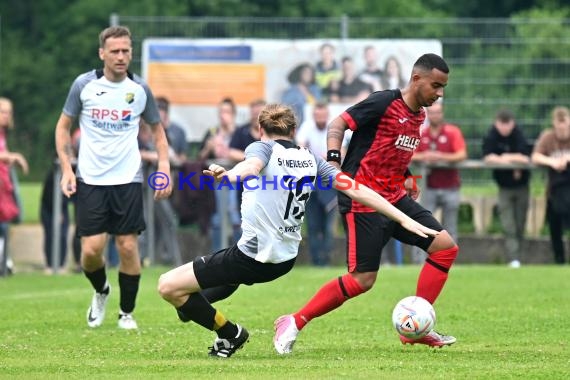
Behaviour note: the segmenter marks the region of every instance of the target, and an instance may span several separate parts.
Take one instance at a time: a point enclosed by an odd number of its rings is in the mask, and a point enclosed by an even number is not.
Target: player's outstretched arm
[[[256,157],[251,157],[235,165],[230,171],[221,166],[216,164],[209,165],[208,169],[203,170],[203,174],[214,177],[215,181],[219,181],[226,177],[231,182],[237,182],[239,177],[242,181],[245,177],[258,176],[265,164],[262,160]]]
[[[438,235],[438,231],[428,228],[412,219],[395,207],[384,198],[369,188],[355,181],[345,174],[339,173],[333,181],[333,185],[337,190],[341,191],[351,198],[362,204],[370,207],[374,209],[378,212],[401,224],[404,228],[422,237],[433,236]]]

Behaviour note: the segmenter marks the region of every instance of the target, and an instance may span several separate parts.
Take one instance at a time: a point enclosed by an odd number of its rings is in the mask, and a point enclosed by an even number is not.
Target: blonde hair
[[[14,128],[13,108],[13,104],[11,100],[5,97],[0,97],[0,108],[6,107],[10,108],[11,116],[8,122],[7,128],[10,129]]]
[[[124,26],[112,26],[105,29],[100,33],[99,38],[99,47],[104,48],[106,40],[110,38],[114,38],[127,37],[131,38],[131,34],[129,29]]]
[[[259,123],[262,129],[269,135],[283,136],[288,137],[292,136],[297,124],[293,110],[287,106],[279,104],[268,104],[261,110],[259,117]]]
[[[568,107],[562,106],[558,106],[553,109],[552,114],[552,121],[555,122],[561,122],[569,118],[570,118],[570,111]]]

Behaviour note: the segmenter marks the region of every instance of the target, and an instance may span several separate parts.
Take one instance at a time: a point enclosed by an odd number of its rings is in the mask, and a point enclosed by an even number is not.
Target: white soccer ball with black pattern
[[[428,334],[434,327],[436,322],[436,316],[434,308],[428,301],[421,297],[413,296],[409,296],[399,301],[394,308],[392,315],[392,321],[394,326],[398,333],[408,338],[415,339],[421,338]]]

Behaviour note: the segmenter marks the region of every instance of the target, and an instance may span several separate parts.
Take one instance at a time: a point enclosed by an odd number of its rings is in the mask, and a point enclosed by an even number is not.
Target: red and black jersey
[[[445,123],[440,129],[436,136],[432,135],[429,125],[421,131],[421,137],[417,152],[423,152],[428,150],[432,150],[447,153],[454,153],[466,149],[466,144],[460,129],[453,124]],[[459,188],[461,184],[459,170],[455,168],[451,169],[443,168],[432,168],[424,181],[428,188],[437,189],[455,189]]]
[[[341,116],[353,133],[342,167],[342,171],[357,181],[366,185],[374,190],[393,204],[405,196],[406,192],[403,185],[404,176],[412,156],[420,141],[420,130],[425,118],[425,112],[422,107],[419,112],[413,112],[405,103],[399,89],[374,92],[364,100],[348,108]],[[340,212],[374,212],[374,210],[351,199],[341,192],[339,196]]]

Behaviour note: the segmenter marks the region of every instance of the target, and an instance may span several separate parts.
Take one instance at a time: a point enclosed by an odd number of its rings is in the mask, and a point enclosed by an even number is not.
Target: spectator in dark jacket
[[[521,266],[520,257],[524,236],[529,200],[529,180],[530,174],[529,170],[522,168],[493,170],[493,176],[499,188],[499,200],[498,204],[500,218],[505,234],[505,252],[510,267],[517,268]],[[496,115],[494,123],[483,141],[483,154],[485,163],[502,164],[528,164],[530,160],[530,151],[528,143],[521,130],[516,124],[514,114],[506,109],[500,109]]]

